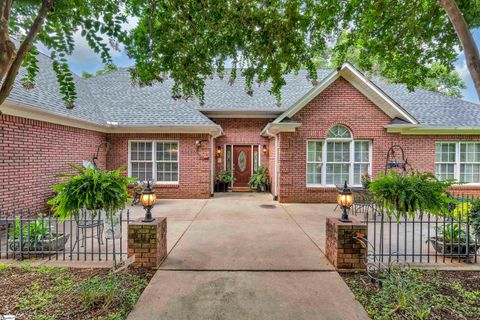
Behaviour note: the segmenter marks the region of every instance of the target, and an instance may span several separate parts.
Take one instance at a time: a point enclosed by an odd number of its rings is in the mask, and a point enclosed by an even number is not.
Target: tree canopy
[[[234,67],[228,76],[230,81],[235,81],[239,67],[245,78],[246,91],[252,92],[254,81],[264,83],[270,79],[272,83],[271,92],[280,100],[280,89],[285,84],[284,75],[306,68],[313,83],[317,82],[314,58],[320,56],[331,46],[335,53],[334,65],[340,66],[353,50],[357,50],[359,69],[372,70],[376,61],[381,61],[380,74],[394,82],[405,83],[411,91],[416,87],[431,87],[431,78],[440,71],[445,75],[451,75],[463,36],[454,26],[458,19],[451,13],[453,4],[463,15],[464,22],[471,28],[480,27],[480,0],[459,0],[458,5],[452,0],[347,0],[343,1],[321,0],[272,0],[267,2],[260,0],[210,0],[200,1],[178,0],[160,1],[135,1],[134,13],[140,17],[139,26],[133,30],[128,38],[128,51],[137,63],[131,74],[139,84],[148,85],[169,76],[174,79],[174,96],[197,96],[202,99],[205,79],[218,73],[224,75],[226,62]],[[478,48],[467,41],[462,41],[468,65],[478,92],[480,92],[480,59],[475,58],[478,54]]]
[[[428,71],[424,82],[417,85],[418,88],[441,93],[445,95],[459,98],[464,97],[461,90],[467,87],[456,70],[452,70],[445,66],[438,63],[434,63],[428,67]],[[356,66],[362,65],[362,60],[369,59],[369,69],[363,69],[367,76],[381,76],[383,71],[384,66],[381,60],[377,60],[373,57],[366,57],[360,58],[360,49],[352,48],[345,57],[345,60]],[[334,68],[337,66],[335,61],[338,59],[334,54],[332,49],[329,49],[323,54],[315,59],[315,65],[320,68]]]
[[[271,82],[271,92],[281,102],[281,87],[285,84],[284,75],[306,68],[313,85],[318,81],[315,61],[330,49],[334,52],[332,64],[338,67],[354,52],[358,59],[355,64],[362,70],[372,70],[394,82],[404,83],[411,89],[418,87],[441,89],[442,85],[455,90],[444,92],[456,96],[461,85],[452,73],[458,53],[463,47],[468,68],[480,97],[480,55],[469,29],[480,27],[480,0],[288,0],[205,0],[201,1],[181,0],[0,0],[0,104],[4,102],[9,94],[21,64],[25,66],[27,73],[21,80],[26,87],[32,87],[38,70],[36,43],[41,43],[49,50],[54,61],[53,66],[67,107],[73,107],[76,96],[73,76],[67,64],[67,57],[75,49],[74,34],[79,32],[107,66],[112,63],[110,51],[119,42],[125,42],[129,56],[135,60],[135,67],[131,69],[132,81],[140,85],[150,85],[169,76],[174,80],[173,97],[196,97],[203,101],[205,79],[218,75],[234,83],[240,71],[245,78],[245,90],[253,95],[254,85]],[[128,16],[138,17],[139,25],[127,34],[121,28]],[[232,65],[231,73],[226,74],[226,65]]]

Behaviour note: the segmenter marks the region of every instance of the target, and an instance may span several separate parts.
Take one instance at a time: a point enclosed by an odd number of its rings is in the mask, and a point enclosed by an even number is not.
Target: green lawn
[[[128,270],[117,273],[113,273],[106,269],[75,269],[52,267],[33,267],[27,264],[23,264],[19,267],[13,267],[0,263],[0,314],[11,314],[20,319],[36,319],[40,320],[53,319],[125,319],[127,314],[133,307],[152,275],[144,271],[134,271]]]

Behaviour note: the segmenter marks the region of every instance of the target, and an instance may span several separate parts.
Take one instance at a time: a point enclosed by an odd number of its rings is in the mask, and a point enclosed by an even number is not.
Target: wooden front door
[[[251,146],[233,146],[233,174],[235,179],[234,184],[235,187],[248,187],[248,182],[252,174],[251,169],[252,166],[251,161]]]

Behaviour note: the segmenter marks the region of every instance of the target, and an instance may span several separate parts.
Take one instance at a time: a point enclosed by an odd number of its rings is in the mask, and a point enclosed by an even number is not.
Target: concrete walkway
[[[321,214],[314,209],[302,210],[302,205],[281,205],[272,201],[270,195],[249,193],[217,194],[210,200],[162,201],[155,207],[154,216],[167,216],[168,242],[169,255],[141,296],[128,319],[321,319],[368,319],[367,315],[343,281],[326,259],[322,251],[324,239],[322,232],[327,211],[324,206]]]

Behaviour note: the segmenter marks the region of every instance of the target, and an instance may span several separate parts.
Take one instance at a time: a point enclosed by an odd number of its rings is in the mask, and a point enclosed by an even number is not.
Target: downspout
[[[273,197],[273,201],[278,201],[278,176],[279,170],[278,149],[279,145],[278,134],[279,133],[275,134],[270,133],[268,127],[267,127],[265,131],[265,134],[269,137],[271,137],[275,139],[275,149],[274,153],[275,157],[274,168],[274,175],[275,179],[274,183],[275,189],[275,193]]]
[[[275,194],[273,198],[274,201],[278,201],[278,170],[278,162],[279,164],[278,153],[279,143],[278,134],[277,134],[274,136],[275,140],[275,161],[274,165],[275,183]]]

